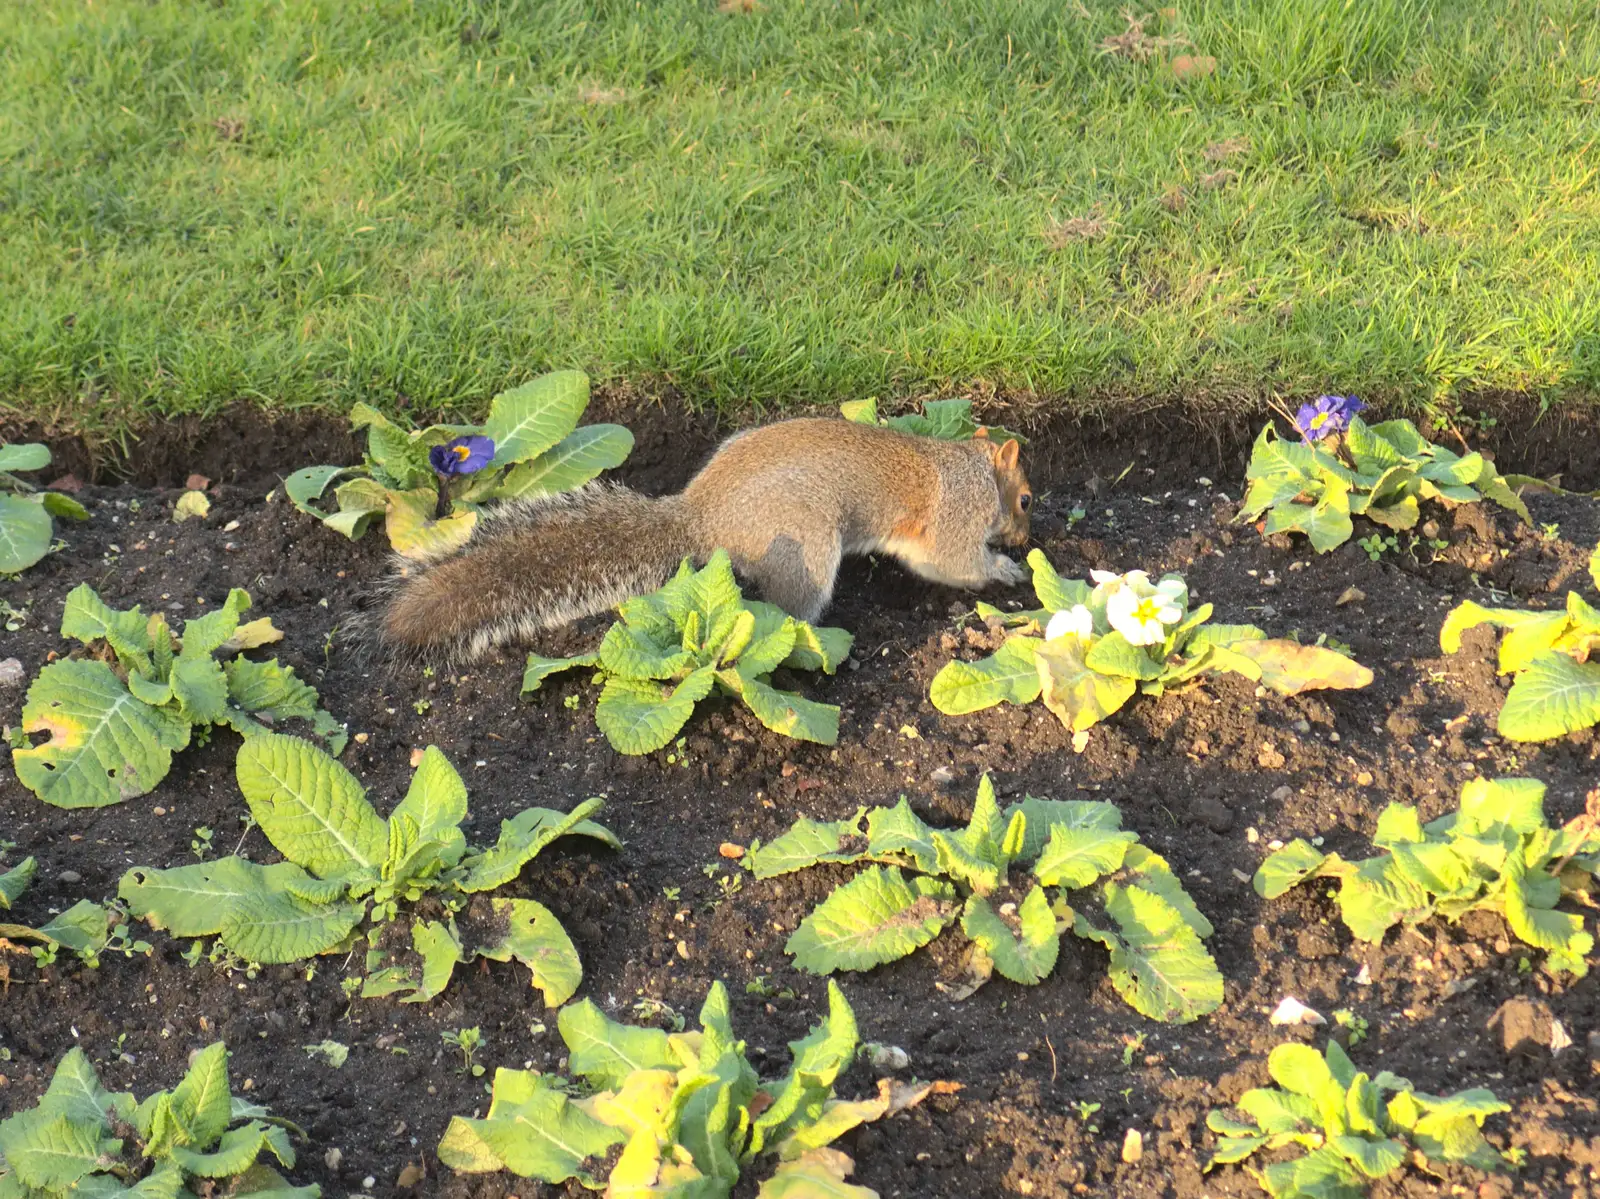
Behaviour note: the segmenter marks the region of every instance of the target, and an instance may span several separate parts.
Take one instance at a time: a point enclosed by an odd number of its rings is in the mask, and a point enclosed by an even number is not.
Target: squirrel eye
[[[1020,494],[1018,502],[1020,509],[1025,512],[1028,511],[1031,505],[1031,494],[1027,493]]]

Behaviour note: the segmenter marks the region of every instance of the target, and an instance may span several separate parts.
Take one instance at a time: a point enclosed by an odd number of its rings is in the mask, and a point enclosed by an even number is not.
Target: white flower
[[[1079,604],[1069,609],[1055,612],[1050,619],[1045,631],[1046,640],[1052,640],[1069,635],[1084,639],[1092,637],[1094,630],[1093,615],[1086,606]]]
[[[1182,620],[1188,590],[1181,579],[1169,578],[1152,587],[1145,575],[1138,583],[1121,586],[1107,598],[1106,612],[1109,623],[1134,646],[1160,645],[1166,639],[1166,627]]]

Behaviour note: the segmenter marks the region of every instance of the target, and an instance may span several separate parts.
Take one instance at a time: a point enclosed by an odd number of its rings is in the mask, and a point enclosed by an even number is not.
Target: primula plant
[[[993,625],[1010,631],[994,655],[974,662],[950,662],[935,675],[929,695],[935,707],[949,715],[965,714],[1006,702],[1024,704],[1040,699],[1070,730],[1081,733],[1114,713],[1138,692],[1154,695],[1209,674],[1232,671],[1286,696],[1316,688],[1360,688],[1372,681],[1372,671],[1329,648],[1268,637],[1252,625],[1211,625],[1212,604],[1191,608],[1188,589],[1181,576],[1170,573],[1154,584],[1142,570],[1120,575],[1095,571],[1091,583],[1061,579],[1039,549],[1027,556],[1041,609],[1011,614],[981,603],[977,613]]]
[[[148,793],[168,774],[173,753],[187,747],[196,728],[225,725],[249,739],[291,718],[303,719],[338,753],[347,742],[344,727],[318,705],[317,692],[275,659],[263,663],[231,655],[282,639],[268,618],[240,623],[252,600],[243,589],[232,589],[222,607],[185,622],[181,636],[175,635],[161,612],[147,616],[137,607],[124,611],[110,609],[86,583],[68,593],[60,633],[89,647],[91,656],[46,664],[30,687],[22,714],[23,732],[48,734],[48,741],[15,749],[11,757],[19,780],[48,804],[66,808],[101,807]]]
[[[225,1047],[220,1041],[196,1053],[186,1075],[173,1089],[157,1091],[138,1103],[132,1093],[106,1092],[85,1052],[75,1047],[64,1056],[39,1104],[0,1122],[0,1195],[7,1199],[64,1199],[127,1196],[136,1199],[175,1199],[180,1195],[269,1195],[279,1199],[318,1199],[319,1187],[293,1187],[270,1165],[256,1160],[265,1152],[285,1168],[292,1168],[296,1156],[287,1132],[295,1126],[270,1115],[265,1108],[231,1096]]]
[[[1511,1110],[1485,1088],[1472,1088],[1442,1098],[1416,1091],[1410,1081],[1384,1070],[1372,1077],[1357,1069],[1338,1042],[1330,1042],[1324,1055],[1301,1043],[1280,1044],[1268,1056],[1268,1071],[1277,1086],[1251,1089],[1234,1105],[1245,1118],[1241,1120],[1215,1109],[1207,1115],[1207,1125],[1218,1137],[1216,1150],[1206,1169],[1244,1161],[1258,1150],[1300,1146],[1310,1152],[1249,1171],[1264,1190],[1277,1199],[1361,1199],[1372,1180],[1398,1172],[1414,1156],[1437,1166],[1456,1164],[1489,1171],[1506,1168],[1506,1159],[1485,1140],[1480,1129],[1486,1117]]]
[[[573,489],[625,460],[634,445],[631,432],[612,423],[577,427],[589,399],[589,379],[580,371],[561,371],[545,375],[494,397],[484,426],[436,425],[418,430],[404,429],[367,404],[356,404],[350,413],[353,428],[367,430],[367,450],[359,467],[315,466],[296,471],[285,480],[286,494],[295,505],[351,539],[357,539],[380,517],[393,550],[405,556],[440,554],[467,542],[476,523],[480,507],[492,501],[546,495]],[[316,505],[337,481],[333,494],[338,510],[330,512]]]
[[[1019,984],[1038,984],[1054,969],[1064,931],[1101,943],[1110,953],[1110,981],[1128,1003],[1149,1018],[1184,1024],[1217,1009],[1223,998],[1222,977],[1202,941],[1214,931],[1163,859],[1138,842],[1138,834],[1122,830],[1116,805],[1098,801],[1059,801],[1030,797],[1001,810],[988,775],[982,777],[969,826],[959,831],[927,827],[903,798],[895,807],[862,808],[850,819],[824,823],[802,818],[783,836],[752,851],[747,863],[757,878],[771,878],[822,863],[876,862],[834,891],[804,919],[785,945],[798,967],[813,973],[866,969],[907,956],[957,920],[973,945],[971,974],[980,981],[994,971]],[[1031,876],[1013,882],[1012,866],[1027,866]]]
[[[464,1174],[503,1170],[555,1185],[571,1179],[612,1196],[673,1196],[682,1199],[720,1199],[760,1158],[772,1159],[771,1172],[757,1194],[765,1199],[872,1199],[876,1192],[844,1182],[854,1164],[844,1153],[826,1147],[850,1129],[912,1106],[937,1085],[882,1082],[877,1098],[848,1102],[833,1097],[834,1081],[857,1053],[857,1022],[840,989],[830,982],[828,1019],[790,1046],[793,1066],[780,1078],[763,1081],[732,1031],[727,993],[721,982],[713,983],[699,1016],[700,1031],[674,1033],[613,1022],[588,1000],[565,1007],[557,1019],[574,1081],[532,1071],[498,1068],[486,1119],[453,1118],[437,1150],[440,1162]]]
[[[923,402],[921,411],[885,418],[879,416],[875,398],[840,404],[840,412],[846,419],[854,422],[890,428],[900,432],[949,440],[968,440],[978,436],[987,436],[999,441],[1013,439],[1026,444],[1026,438],[997,426],[981,426],[971,415],[971,400],[961,399]]]
[[[0,574],[17,573],[33,565],[49,552],[53,539],[52,516],[79,521],[87,520],[90,514],[79,502],[59,492],[38,490],[18,477],[18,473],[40,470],[49,465],[52,456],[47,446],[37,443],[0,444]]]
[[[1268,857],[1254,876],[1254,887],[1263,898],[1274,899],[1305,880],[1325,876],[1339,881],[1338,902],[1343,921],[1357,939],[1377,943],[1396,923],[1417,924],[1436,915],[1455,921],[1472,910],[1485,909],[1501,914],[1514,935],[1529,945],[1548,951],[1547,969],[1581,976],[1587,972],[1586,956],[1595,944],[1580,915],[1556,910],[1564,895],[1588,896],[1600,865],[1600,791],[1591,800],[1591,811],[1559,829],[1548,826],[1543,811],[1544,784],[1535,779],[1473,780],[1463,788],[1459,810],[1423,825],[1410,805],[1390,804],[1380,816],[1372,842],[1385,853],[1354,863],[1297,839]]]
[[[1451,505],[1491,499],[1527,522],[1532,518],[1510,484],[1481,453],[1457,454],[1424,438],[1409,420],[1391,420],[1368,426],[1358,414],[1365,406],[1352,397],[1324,396],[1298,410],[1294,422],[1301,441],[1282,439],[1270,423],[1258,435],[1246,473],[1249,483],[1238,519],[1251,522],[1265,515],[1264,534],[1303,532],[1318,552],[1329,552],[1353,536],[1352,516],[1362,516],[1393,530],[1411,530],[1420,520],[1420,501],[1439,500]]]
[[[98,967],[100,955],[108,951],[120,951],[126,956],[136,953],[148,953],[151,947],[147,942],[129,939],[123,911],[115,905],[107,906],[83,898],[38,928],[0,920],[0,992],[9,981],[10,971],[5,956],[8,952],[23,953],[23,944],[41,969],[53,963],[61,950],[66,949],[91,968]],[[17,865],[0,873],[0,912],[7,911],[19,900],[34,878],[37,868],[36,860],[30,856]]]
[[[779,667],[834,673],[849,653],[853,637],[842,629],[810,626],[773,605],[743,598],[726,552],[718,549],[699,572],[686,559],[675,576],[657,592],[629,599],[619,607],[620,620],[609,629],[596,652],[558,659],[529,655],[522,687],[524,695],[536,691],[548,675],[573,668],[595,667],[595,681],[602,684],[595,721],[616,751],[643,755],[666,746],[690,718],[697,703],[716,690],[742,701],[767,728],[791,738],[833,745],[838,737],[839,709],[773,687],[769,676]]]
[[[1535,611],[1483,607],[1469,600],[1449,612],[1439,634],[1441,647],[1446,654],[1459,651],[1463,631],[1484,623],[1507,631],[1498,653],[1498,672],[1516,676],[1497,719],[1498,732],[1514,741],[1544,741],[1600,724],[1600,611],[1572,590],[1563,609]],[[1589,565],[1596,589],[1600,591],[1600,549],[1598,545]]]
[[[478,897],[510,883],[544,847],[565,834],[583,835],[619,848],[615,834],[587,819],[602,803],[594,798],[565,813],[531,807],[502,822],[497,844],[472,850],[459,826],[467,813],[467,791],[459,774],[436,747],[426,749],[403,800],[385,821],[371,806],[354,776],[314,746],[296,738],[272,734],[247,741],[238,756],[235,775],[257,825],[285,861],[265,866],[236,855],[167,869],[136,868],[125,873],[118,890],[131,913],[178,937],[218,937],[226,948],[249,962],[282,963],[355,948],[363,924],[367,945],[362,996],[400,995],[403,1002],[424,1002],[444,991],[456,965],[478,958],[523,962],[550,1007],[573,995],[581,980],[581,963],[564,929],[547,907],[528,899]]]

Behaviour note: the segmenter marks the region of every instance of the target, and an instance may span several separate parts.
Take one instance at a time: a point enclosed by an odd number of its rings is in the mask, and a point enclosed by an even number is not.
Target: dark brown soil
[[[1323,557],[1232,524],[1246,430],[1231,427],[1209,440],[1155,418],[1140,432],[1044,429],[1030,452],[1041,501],[1034,538],[1064,574],[1102,567],[1182,570],[1219,619],[1339,638],[1378,674],[1370,689],[1278,700],[1230,680],[1134,704],[1094,731],[1083,754],[1041,705],[946,719],[925,698],[933,673],[963,647],[957,620],[971,599],[926,587],[888,563],[852,563],[828,619],[856,633],[855,658],[835,679],[797,679],[808,694],[844,708],[837,748],[785,742],[739,710],[712,702],[691,720],[682,749],[634,760],[613,753],[593,725],[593,690],[580,678],[551,680],[531,703],[519,699],[520,660],[513,656],[457,677],[389,672],[356,654],[344,629],[385,562],[376,534],[354,546],[265,494],[267,473],[329,458],[340,444],[286,424],[270,435],[218,429],[146,478],[172,484],[193,469],[223,479],[206,522],[170,523],[175,490],[91,485],[80,494],[95,518],[60,532],[68,546],[4,588],[5,602],[27,613],[26,627],[3,640],[29,674],[72,647],[54,635],[66,591],[87,579],[111,602],[192,615],[241,585],[288,636],[279,650],[359,737],[344,756],[384,813],[404,794],[411,748],[438,744],[468,779],[478,840],[492,839],[500,818],[532,803],[564,808],[591,794],[608,797],[602,818],[629,843],[623,854],[564,844],[540,857],[514,889],[554,908],[581,951],[585,994],[619,1015],[645,997],[692,1017],[712,979],[729,982],[737,1028],[776,1070],[824,1005],[825,983],[790,969],[783,940],[846,869],[722,887],[734,874],[717,847],[776,836],[801,814],[829,820],[906,794],[928,820],[963,820],[983,770],[1003,793],[1108,799],[1177,872],[1218,929],[1211,945],[1228,983],[1222,1010],[1186,1028],[1144,1021],[1112,992],[1100,948],[1067,937],[1055,974],[1035,989],[997,981],[957,1004],[934,986],[961,971],[958,933],[898,964],[841,979],[867,1039],[904,1047],[916,1076],[957,1080],[965,1089],[845,1138],[861,1182],[888,1197],[1259,1194],[1239,1168],[1200,1174],[1211,1147],[1204,1113],[1264,1081],[1267,1050],[1288,1037],[1323,1043],[1319,1033],[1271,1028],[1266,1014],[1287,994],[1326,1012],[1347,1007],[1371,1023],[1356,1062],[1401,1073],[1429,1092],[1486,1084],[1515,1108],[1488,1124],[1492,1141],[1528,1153],[1521,1173],[1491,1182],[1408,1173],[1373,1194],[1590,1195],[1600,1179],[1600,1111],[1588,1037],[1600,1031],[1598,988],[1519,969],[1524,952],[1494,916],[1390,935],[1380,947],[1354,943],[1318,887],[1265,904],[1247,882],[1273,841],[1303,834],[1358,855],[1390,799],[1420,804],[1425,818],[1453,808],[1460,785],[1476,775],[1532,775],[1547,782],[1550,817],[1571,818],[1600,779],[1600,737],[1592,731],[1536,748],[1505,743],[1493,731],[1502,693],[1488,636],[1471,635],[1459,656],[1440,656],[1437,627],[1451,603],[1493,585],[1528,605],[1557,605],[1600,535],[1600,510],[1591,500],[1531,497],[1542,532],[1478,510],[1433,513],[1449,549],[1391,553],[1375,564],[1353,543]],[[517,965],[467,970],[431,1005],[345,1000],[343,959],[246,973],[181,961],[182,944],[145,931],[155,951],[88,970],[67,958],[42,973],[18,958],[0,1008],[0,1113],[32,1103],[64,1050],[81,1045],[116,1090],[172,1085],[191,1050],[222,1036],[233,1051],[234,1083],[309,1131],[294,1180],[321,1182],[325,1194],[393,1194],[408,1163],[427,1170],[415,1193],[492,1197],[550,1192],[508,1176],[442,1178],[432,1151],[450,1115],[485,1107],[486,1080],[460,1072],[440,1033],[480,1026],[483,1064],[555,1067],[564,1054],[552,1020]],[[232,779],[236,737],[223,731],[183,753],[155,794],[100,811],[46,808],[0,767],[0,837],[40,860],[39,879],[10,918],[36,924],[81,897],[110,897],[128,866],[184,863],[196,826],[210,826],[220,853],[233,849],[246,810]],[[679,484],[710,445],[707,422],[652,409],[625,414],[641,445],[624,477],[654,490]],[[1553,439],[1527,427],[1501,443],[1501,469],[1566,470],[1568,486],[1600,487],[1594,436]],[[1512,1019],[1562,1021],[1573,1048],[1505,1048]],[[329,1038],[351,1047],[337,1071],[301,1048]],[[539,646],[565,652],[595,637],[594,622]],[[1127,1128],[1144,1133],[1144,1159],[1125,1165],[1118,1156]],[[0,692],[0,722],[18,723],[22,689]],[[851,1095],[872,1089],[861,1065],[843,1080]],[[243,850],[271,853],[257,831]],[[1336,606],[1351,585],[1367,598]]]

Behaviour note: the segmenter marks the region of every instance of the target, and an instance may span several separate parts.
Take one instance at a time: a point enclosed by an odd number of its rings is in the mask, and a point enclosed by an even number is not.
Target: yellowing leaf
[[[812,1149],[793,1161],[782,1163],[757,1193],[757,1199],[879,1199],[879,1193],[869,1188],[847,1184],[846,1179],[855,1166],[853,1160],[841,1151],[829,1148]]]
[[[1335,651],[1321,646],[1304,646],[1286,639],[1241,641],[1231,647],[1232,651],[1255,662],[1261,668],[1261,682],[1280,695],[1293,695],[1316,689],[1358,689],[1370,684],[1374,677],[1370,669]]]
[[[477,513],[466,511],[435,520],[436,494],[426,488],[412,491],[389,493],[385,528],[393,550],[405,557],[430,558],[447,554],[467,543],[477,522]]]
[[[173,520],[179,523],[190,518],[203,518],[210,514],[210,501],[202,491],[192,490],[184,493],[177,502],[174,509]]]
[[[1066,727],[1075,732],[1084,731],[1116,711],[1137,691],[1137,680],[1129,677],[1104,675],[1090,669],[1086,661],[1087,645],[1081,638],[1069,636],[1039,643],[1034,656],[1034,661],[1041,687],[1041,696],[1046,706]]]
[[[234,652],[255,648],[282,640],[285,634],[274,626],[270,618],[263,617],[240,625],[228,639],[221,644],[219,650],[223,652]]]

